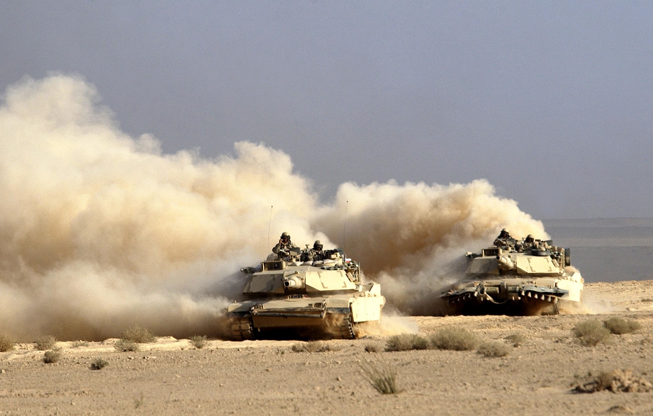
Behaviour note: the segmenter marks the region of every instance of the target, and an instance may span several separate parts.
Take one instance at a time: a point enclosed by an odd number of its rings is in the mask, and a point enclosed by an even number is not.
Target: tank
[[[440,296],[449,303],[451,313],[471,315],[494,314],[520,315],[558,314],[562,309],[572,311],[580,305],[584,281],[579,271],[572,267],[570,249],[554,246],[551,240],[531,240],[531,242],[522,242],[511,245],[494,246],[484,249],[479,253],[466,253],[468,263],[464,278]]]
[[[385,299],[381,294],[380,285],[375,283],[362,283],[359,264],[345,258],[341,250],[331,250],[326,252],[327,259],[318,261],[305,261],[276,259],[262,262],[258,268],[245,268],[240,270],[248,277],[243,292],[244,301],[235,302],[228,307],[226,311],[231,323],[231,334],[233,340],[248,340],[260,338],[289,338],[322,339],[328,338],[353,339],[360,335],[359,327],[364,324],[374,324],[380,321]]]

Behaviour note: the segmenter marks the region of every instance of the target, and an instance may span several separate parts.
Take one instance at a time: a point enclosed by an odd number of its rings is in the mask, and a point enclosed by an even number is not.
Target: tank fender
[[[354,322],[376,321],[381,319],[381,310],[385,302],[385,298],[381,296],[376,296],[372,297],[358,297],[353,300],[351,304],[352,320]]]

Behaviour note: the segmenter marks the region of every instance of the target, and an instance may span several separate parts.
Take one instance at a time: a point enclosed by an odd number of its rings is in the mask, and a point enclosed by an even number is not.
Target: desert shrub
[[[44,363],[55,363],[59,361],[61,357],[61,350],[59,349],[53,349],[55,350],[46,351],[43,359]]]
[[[115,343],[114,347],[117,351],[122,352],[126,352],[130,351],[135,352],[140,350],[138,343],[137,343],[133,341],[124,339],[121,339]]]
[[[331,351],[331,347],[328,344],[317,341],[310,341],[305,343],[300,343],[292,345],[291,350],[294,352],[311,352],[309,353],[318,352],[322,352]]]
[[[100,370],[109,364],[108,362],[100,358],[98,358],[91,362],[90,369],[93,370]]]
[[[574,333],[579,339],[581,343],[586,346],[594,346],[607,340],[610,335],[610,331],[606,328],[602,322],[596,319],[591,319],[577,324],[574,329]]]
[[[429,345],[428,341],[424,338],[416,334],[402,334],[390,337],[386,343],[385,351],[398,351],[417,350],[421,350],[428,349]]]
[[[204,336],[195,335],[190,338],[191,344],[198,349],[202,349],[207,343],[207,338],[208,337]]]
[[[134,405],[135,409],[137,409],[143,406],[144,402],[144,396],[142,391],[141,390],[139,398],[134,399]]]
[[[72,343],[72,347],[75,348],[83,347],[87,347],[89,346],[89,342],[82,340],[77,340]]]
[[[0,352],[4,352],[12,350],[14,347],[14,342],[9,338],[5,336],[0,336]]]
[[[613,317],[603,322],[604,326],[613,334],[621,335],[631,333],[641,329],[641,324],[635,320],[629,319],[625,319],[618,317]]]
[[[478,353],[490,358],[501,357],[507,356],[510,351],[510,347],[503,343],[499,342],[487,342],[489,343],[484,343],[480,345],[477,351]]]
[[[397,371],[392,365],[385,363],[378,363],[376,364],[368,361],[364,361],[358,364],[362,374],[366,381],[381,394],[396,394],[400,392],[400,390],[397,386],[396,377],[397,379]]]
[[[469,351],[476,349],[480,342],[477,336],[471,332],[462,328],[454,327],[446,328],[439,331],[431,337],[430,341],[433,348],[444,350]]]
[[[146,329],[139,326],[133,326],[135,327],[130,327],[124,330],[121,337],[122,339],[138,343],[150,343],[156,341],[156,336]]]
[[[47,335],[39,338],[35,341],[35,346],[37,350],[42,351],[48,350],[53,348],[57,341],[55,337],[51,335]]]
[[[366,344],[365,347],[365,352],[372,353],[380,352],[384,349],[382,345],[378,344]]]
[[[522,345],[526,340],[527,339],[524,335],[520,333],[515,333],[504,338],[509,341],[513,344],[514,347],[518,347]]]

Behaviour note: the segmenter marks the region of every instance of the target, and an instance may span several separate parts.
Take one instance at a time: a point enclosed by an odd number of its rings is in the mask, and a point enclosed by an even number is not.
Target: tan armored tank
[[[495,243],[499,245],[484,249],[479,253],[467,253],[468,264],[464,279],[452,285],[441,297],[449,303],[453,313],[473,315],[487,314],[528,315],[544,313],[558,314],[562,306],[576,306],[580,305],[584,281],[579,272],[571,266],[570,249],[553,246],[550,241],[533,240],[531,236],[519,243],[513,240],[507,244]]]
[[[360,268],[357,263],[346,260],[341,250],[328,250],[326,254],[327,259],[318,261],[280,260],[263,261],[259,269],[249,268],[240,269],[248,275],[248,281],[243,291],[243,295],[247,300],[231,304],[227,309],[227,315],[231,320],[233,340],[240,340],[260,338],[296,337],[309,338],[340,338],[349,339],[358,337],[357,325],[366,322],[378,322],[381,317],[381,310],[385,303],[385,299],[380,292],[380,285],[373,283],[362,284],[360,277]]]

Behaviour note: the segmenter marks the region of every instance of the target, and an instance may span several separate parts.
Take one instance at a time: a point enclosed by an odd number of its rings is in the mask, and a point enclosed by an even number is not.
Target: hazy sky
[[[4,1],[0,3],[0,90],[26,77],[41,78],[52,72],[79,74],[96,87],[124,131],[135,137],[149,132],[159,139],[165,153],[196,148],[205,159],[233,153],[234,141],[263,142],[290,155],[298,172],[312,179],[316,189],[327,202],[339,184],[349,181],[364,184],[391,180],[447,184],[487,177],[500,195],[518,200],[520,208],[538,218],[653,217],[653,117],[653,2],[491,1],[366,2],[288,1],[176,2],[158,1]]]

